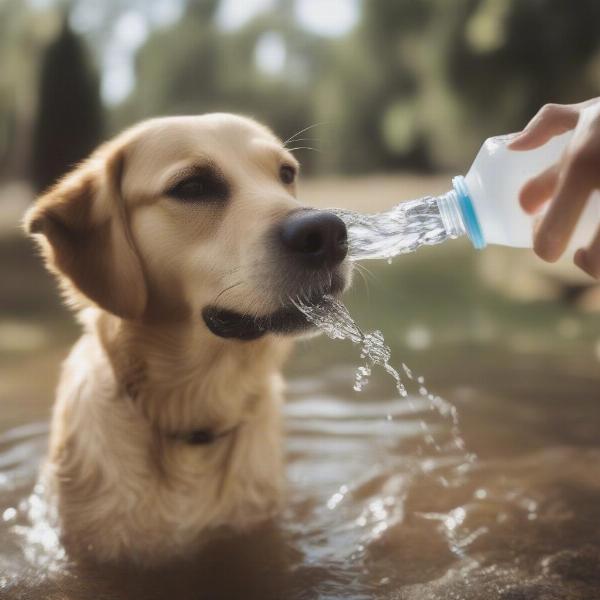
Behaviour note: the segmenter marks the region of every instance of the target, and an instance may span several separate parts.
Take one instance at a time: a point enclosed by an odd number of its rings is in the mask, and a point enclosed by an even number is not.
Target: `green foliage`
[[[36,70],[35,59],[38,55],[38,39],[45,29],[28,10],[26,3],[16,0],[2,0],[0,6],[0,176],[23,178],[28,174],[24,166],[29,154],[30,136],[29,120],[32,106],[31,89]]]
[[[310,83],[314,78],[315,62],[311,55],[317,51],[318,44],[312,45],[313,40],[284,15],[274,14],[256,20],[238,32],[227,33],[218,29],[214,19],[214,11],[208,15],[193,3],[179,23],[169,28],[155,32],[140,51],[136,62],[137,86],[132,96],[119,111],[116,122],[119,127],[131,120],[169,114],[196,114],[212,111],[232,111],[250,115],[268,124],[285,139],[311,123],[313,116]],[[276,32],[285,40],[289,58],[285,73],[280,76],[265,74],[258,69],[255,59],[255,47],[264,34]],[[301,57],[303,64],[294,64],[294,57]],[[295,71],[295,77],[287,76]],[[313,157],[307,156],[307,163]]]
[[[457,135],[467,131],[469,154],[484,137],[518,129],[546,102],[569,103],[599,95],[598,79],[592,77],[591,65],[600,55],[600,37],[597,26],[600,21],[600,4],[592,0],[585,0],[575,3],[565,0],[536,0],[531,2],[486,0],[455,3],[455,12],[436,10],[437,19],[444,18],[435,29],[444,32],[439,38],[437,74],[451,97],[455,109],[454,120]],[[439,135],[432,131],[432,142],[439,142]],[[448,153],[448,143],[440,145]],[[442,0],[437,4],[447,6]],[[469,156],[460,156],[465,161]]]
[[[41,191],[54,182],[70,168],[89,154],[101,139],[103,119],[97,77],[90,67],[82,42],[70,29],[65,21],[57,37],[48,47],[43,58],[40,73],[38,95],[38,108],[33,139],[32,162],[32,179],[37,190]]]
[[[306,170],[358,173],[403,169],[466,169],[483,140],[491,135],[517,130],[546,102],[573,102],[600,94],[600,2],[589,0],[362,0],[358,26],[341,38],[323,38],[302,28],[294,18],[294,0],[276,0],[273,8],[236,31],[224,31],[216,21],[222,0],[188,0],[182,19],[167,27],[155,25],[136,57],[136,86],[128,100],[110,111],[111,129],[117,130],[140,119],[158,115],[228,111],[243,112],[269,124],[283,139],[316,122],[322,125],[307,132],[295,146],[317,147],[320,153],[298,151]],[[67,28],[47,51],[42,67],[33,170],[38,188],[48,183],[94,146],[100,131],[101,116],[96,81],[79,42]],[[0,155],[15,156],[10,146],[25,136],[14,132],[27,131],[27,104],[13,98],[26,96],[21,71],[34,72],[23,52],[12,52],[11,68],[0,73]],[[286,51],[281,72],[261,70],[256,60],[256,50],[267,35],[277,35]],[[107,0],[107,18],[88,37],[101,53],[119,15],[133,6],[130,0]],[[30,10],[14,0],[0,2],[0,33],[9,41],[14,34],[2,17],[5,12],[13,22]],[[0,53],[7,58],[7,47],[17,45],[0,40]]]
[[[338,106],[341,135],[352,138],[343,143],[334,165],[339,170],[368,170],[407,167],[465,169],[485,137],[518,129],[546,102],[572,102],[599,95],[600,87],[597,66],[600,56],[600,36],[596,27],[600,19],[600,4],[592,0],[574,3],[567,0],[452,0],[379,0],[363,3],[363,17],[359,27],[343,41],[344,53],[338,53],[331,66],[331,78],[339,81],[329,103]]]
[[[298,28],[291,17],[290,2],[279,2],[278,8],[236,32],[220,33],[211,16],[190,13],[168,31],[155,34],[141,51],[138,65],[139,85],[130,103],[144,115],[212,110],[233,110],[249,113],[272,124],[278,133],[285,136],[312,123],[326,122],[318,131],[323,154],[311,157],[312,165],[323,170],[354,173],[395,169],[466,168],[485,137],[520,128],[542,104],[549,101],[568,102],[600,94],[599,78],[594,75],[593,62],[600,60],[600,38],[595,27],[600,20],[600,4],[593,0],[574,3],[567,0],[452,0],[379,0],[362,2],[362,17],[356,29],[341,39],[324,40]],[[257,69],[253,54],[260,37],[268,32],[276,32],[284,39],[287,51],[286,69],[278,76],[266,76]]]

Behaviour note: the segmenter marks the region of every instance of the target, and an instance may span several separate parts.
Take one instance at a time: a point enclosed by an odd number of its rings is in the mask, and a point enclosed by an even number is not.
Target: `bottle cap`
[[[461,214],[466,231],[475,249],[481,249],[485,247],[486,243],[476,214],[475,209],[463,176],[455,176],[452,181],[457,197]]]

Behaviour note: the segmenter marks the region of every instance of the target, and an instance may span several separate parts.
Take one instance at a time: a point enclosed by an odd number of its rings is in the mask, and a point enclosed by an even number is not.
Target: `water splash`
[[[404,202],[383,213],[364,214],[342,209],[332,209],[330,210],[344,221],[348,230],[349,246],[349,258],[354,261],[369,259],[386,259],[389,265],[395,256],[415,252],[420,246],[439,244],[449,239],[453,239],[465,232],[448,223],[440,209],[440,201],[445,197],[425,197],[420,199]]]
[[[385,342],[382,331],[376,330],[364,333],[352,318],[344,304],[331,296],[326,296],[317,304],[306,304],[301,301],[294,301],[295,306],[306,316],[306,318],[331,339],[347,339],[360,346],[360,356],[364,362],[357,368],[354,385],[355,391],[361,391],[368,382],[374,366],[380,366],[393,378],[397,390],[401,397],[406,398],[412,411],[417,412],[399,372],[390,365],[391,349]],[[404,362],[401,366],[407,379],[416,384],[420,395],[427,398],[432,408],[444,419],[450,421],[453,444],[454,448],[464,455],[464,466],[476,461],[476,456],[468,452],[460,430],[458,412],[455,406],[440,397],[429,392],[425,385],[425,380],[423,376],[416,377]],[[438,443],[426,422],[421,422],[425,442],[439,453],[445,449]]]
[[[361,354],[364,364],[358,367],[355,378],[354,389],[360,392],[367,383],[372,373],[372,366],[379,365],[394,379],[399,394],[403,397],[407,397],[408,393],[401,379],[400,375],[389,363],[391,356],[391,349],[385,342],[382,332],[378,330],[364,333],[354,321],[343,303],[330,296],[325,296],[319,304],[306,304],[300,301],[294,302],[298,309],[316,326],[331,339],[348,339],[361,347]]]

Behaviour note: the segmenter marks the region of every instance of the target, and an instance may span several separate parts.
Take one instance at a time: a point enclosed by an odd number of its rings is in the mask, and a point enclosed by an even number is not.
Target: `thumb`
[[[577,124],[579,116],[579,110],[569,105],[565,105],[547,104],[534,116],[522,132],[514,137],[508,145],[508,149],[521,151],[533,149],[544,144],[553,137],[561,134],[574,128]]]

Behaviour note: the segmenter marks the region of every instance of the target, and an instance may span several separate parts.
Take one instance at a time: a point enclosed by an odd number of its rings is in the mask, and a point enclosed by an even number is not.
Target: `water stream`
[[[296,305],[309,321],[331,339],[349,340],[360,347],[360,356],[364,363],[356,369],[354,391],[361,391],[368,382],[374,366],[380,366],[393,378],[397,390],[402,398],[406,398],[413,412],[418,412],[416,407],[399,372],[390,364],[391,356],[391,349],[385,342],[382,332],[378,330],[363,332],[353,319],[342,302],[330,296],[325,296],[318,304],[307,304],[296,300]],[[466,445],[460,431],[458,411],[454,405],[429,391],[425,385],[424,376],[415,377],[410,368],[403,361],[402,369],[407,379],[418,387],[418,396],[426,398],[431,409],[436,411],[443,418],[451,423],[451,449],[439,443],[425,420],[420,421],[425,442],[437,452],[459,451],[465,460],[459,467],[463,469],[476,460],[475,454],[467,451]]]
[[[354,261],[372,259],[387,259],[389,263],[393,257],[413,252],[423,245],[436,245],[459,236],[459,231],[452,227],[445,221],[440,209],[439,197],[428,197],[430,196],[398,204],[388,211],[374,214],[364,214],[348,210],[330,209],[345,222],[348,230],[350,259]]]

